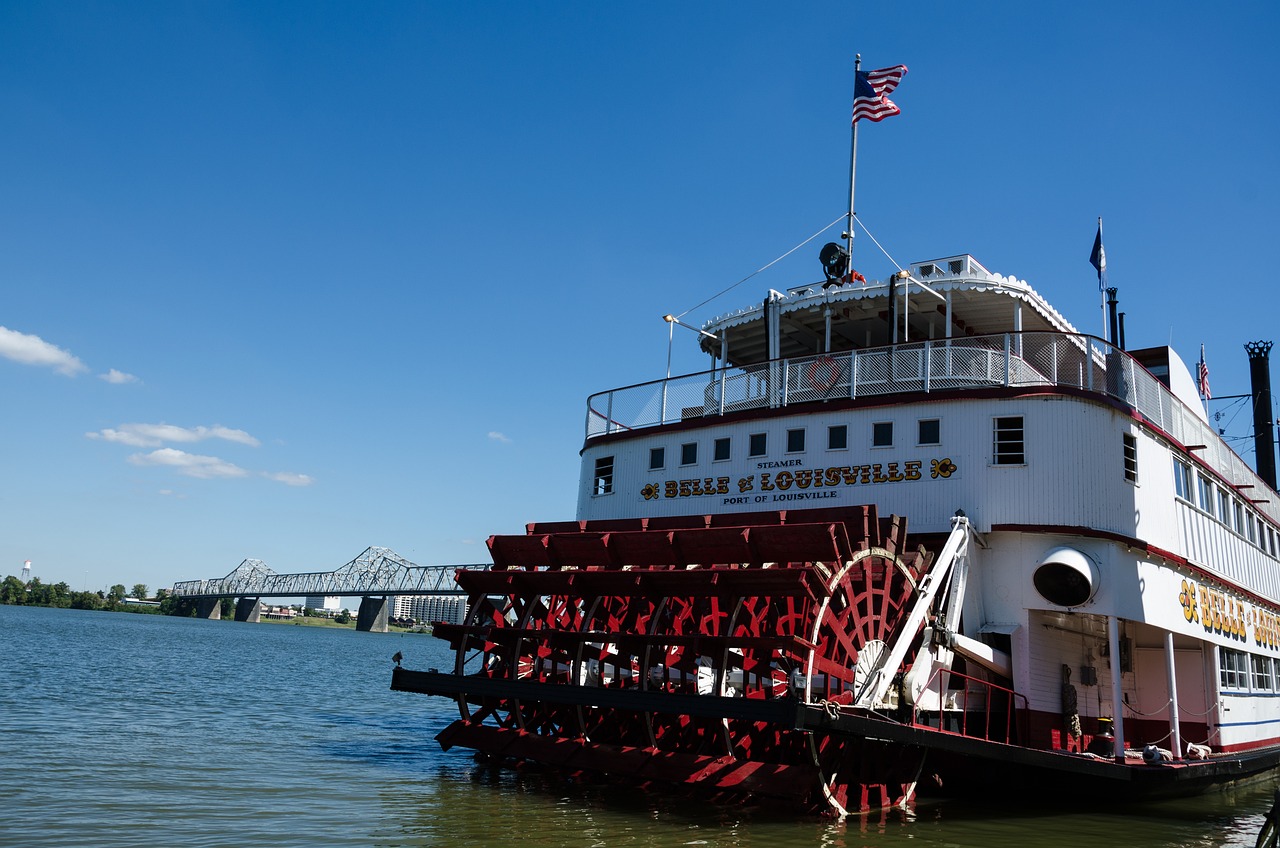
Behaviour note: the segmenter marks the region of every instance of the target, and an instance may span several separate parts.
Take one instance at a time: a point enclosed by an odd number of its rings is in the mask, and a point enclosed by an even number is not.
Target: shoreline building
[[[459,595],[400,595],[393,597],[392,616],[399,619],[412,618],[419,622],[443,621],[455,624],[462,624],[466,608],[466,597]]]

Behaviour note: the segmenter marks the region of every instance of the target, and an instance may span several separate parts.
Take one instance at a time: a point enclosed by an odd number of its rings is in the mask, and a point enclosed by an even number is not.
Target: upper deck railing
[[[1205,446],[1196,453],[1235,487],[1264,493],[1268,487],[1210,426],[1172,394],[1168,388],[1127,353],[1094,336],[1048,332],[1023,332],[918,342],[766,362],[744,368],[728,367],[640,384],[595,394],[588,399],[586,438],[746,410],[784,408],[817,402],[917,392],[953,391],[997,387],[1067,387],[1113,397],[1127,405],[1183,445]],[[1280,505],[1269,501],[1254,506],[1280,522]]]

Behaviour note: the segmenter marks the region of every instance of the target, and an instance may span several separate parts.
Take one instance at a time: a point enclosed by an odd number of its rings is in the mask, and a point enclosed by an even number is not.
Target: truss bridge
[[[221,598],[236,598],[236,621],[258,621],[260,599],[269,597],[356,596],[361,598],[357,621],[357,630],[387,632],[391,598],[405,595],[450,596],[466,595],[453,578],[458,570],[488,570],[490,564],[443,565],[421,566],[405,559],[389,548],[370,547],[350,562],[332,571],[283,574],[277,573],[259,559],[246,559],[225,577],[177,582],[173,587],[172,596],[195,601],[199,616],[216,619],[221,617]]]

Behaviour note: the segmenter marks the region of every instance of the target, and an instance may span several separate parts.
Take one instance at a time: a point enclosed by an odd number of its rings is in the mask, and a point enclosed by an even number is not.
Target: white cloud
[[[176,468],[180,474],[201,479],[224,478],[234,478],[246,476],[248,472],[233,464],[216,457],[192,454],[173,448],[162,448],[147,454],[134,454],[129,457],[129,463],[139,466],[167,466]]]
[[[11,330],[0,325],[0,356],[22,364],[52,367],[57,372],[67,376],[72,376],[88,370],[86,365],[70,353],[35,336]]]
[[[511,439],[501,432],[495,431],[490,431],[487,437],[491,440],[506,444],[511,443]]]
[[[166,442],[189,443],[215,438],[255,447],[260,445],[259,440],[242,430],[228,428],[218,425],[211,427],[200,426],[187,428],[162,423],[158,424],[126,423],[115,429],[108,428],[97,432],[86,433],[86,437],[138,447],[158,447]]]
[[[263,477],[291,486],[299,487],[308,486],[314,483],[314,479],[308,475],[290,472],[262,472]]]
[[[125,384],[139,382],[139,378],[134,375],[123,372],[113,368],[106,373],[99,375],[99,378],[111,384]]]

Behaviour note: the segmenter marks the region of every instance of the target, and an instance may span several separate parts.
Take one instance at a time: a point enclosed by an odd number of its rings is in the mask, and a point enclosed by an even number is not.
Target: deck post
[[[1125,760],[1125,737],[1123,723],[1123,709],[1121,651],[1118,617],[1111,615],[1108,619],[1108,630],[1112,692],[1113,729],[1115,750],[1115,761],[1122,764]]]
[[[1175,658],[1172,631],[1165,631],[1165,650],[1169,699],[1170,721],[1170,747],[1176,760],[1183,760],[1180,732],[1179,712],[1176,679]]]

